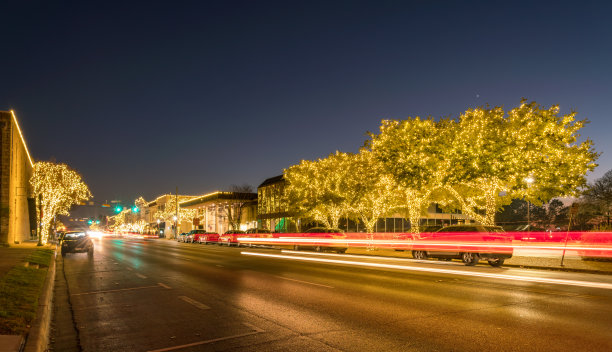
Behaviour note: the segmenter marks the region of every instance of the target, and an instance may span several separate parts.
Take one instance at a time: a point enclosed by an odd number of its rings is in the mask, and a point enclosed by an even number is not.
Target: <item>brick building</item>
[[[35,204],[29,182],[33,169],[33,163],[16,117],[13,111],[5,112],[0,110],[0,233],[0,244],[12,244],[35,238],[36,222]]]

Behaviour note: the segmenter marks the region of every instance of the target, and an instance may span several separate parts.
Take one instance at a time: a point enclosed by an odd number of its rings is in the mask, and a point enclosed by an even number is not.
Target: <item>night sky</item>
[[[487,104],[513,108],[524,97],[545,105],[560,104],[563,112],[578,111],[578,117],[592,121],[581,134],[594,140],[597,152],[603,152],[591,181],[612,168],[612,120],[609,105],[612,100],[612,6],[605,2],[529,2],[359,1],[196,1],[192,2],[30,1],[17,0],[1,2],[0,110],[15,109],[34,159],[63,161],[81,173],[98,201],[117,199],[131,201],[142,194],[147,200],[179,188],[180,194],[201,194],[245,183],[255,186],[301,160],[319,158],[338,150],[355,153],[366,138],[365,131],[377,131],[381,119],[399,119],[411,116],[456,116],[470,107]]]

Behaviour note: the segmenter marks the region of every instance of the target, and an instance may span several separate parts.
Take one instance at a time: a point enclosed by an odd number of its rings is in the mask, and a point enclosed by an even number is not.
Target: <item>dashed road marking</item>
[[[281,276],[275,276],[275,277],[286,280],[291,281],[307,284],[312,285],[324,287],[333,289],[334,287],[322,284],[315,283],[311,282],[294,279]]]
[[[205,310],[210,309],[210,307],[200,302],[190,298],[186,296],[179,296],[178,298],[200,309]]]
[[[138,273],[135,275],[142,279],[144,279],[148,278],[144,275]]]
[[[160,287],[157,285],[153,285],[155,286],[148,286],[129,288],[120,289],[108,290],[95,291],[80,293],[76,293],[70,295],[72,296],[88,295],[93,294],[110,293],[114,292],[127,291],[144,289]]]
[[[158,285],[162,287],[167,289],[171,289],[171,287],[169,287],[169,286],[162,283],[158,283]]]
[[[261,333],[266,331],[256,327],[251,324],[247,323],[242,324],[254,330],[250,332],[241,334],[234,335],[213,339],[202,341],[192,343],[183,345],[175,346],[154,350],[150,350],[147,352],[160,352],[171,351],[196,346],[232,339],[244,337]]]

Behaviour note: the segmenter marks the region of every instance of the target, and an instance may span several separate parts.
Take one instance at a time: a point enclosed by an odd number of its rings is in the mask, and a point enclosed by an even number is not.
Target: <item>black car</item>
[[[94,248],[93,241],[87,233],[83,231],[74,231],[70,232],[66,232],[62,237],[61,244],[61,255],[64,256],[68,253],[86,253],[90,256],[94,255],[93,254]]]

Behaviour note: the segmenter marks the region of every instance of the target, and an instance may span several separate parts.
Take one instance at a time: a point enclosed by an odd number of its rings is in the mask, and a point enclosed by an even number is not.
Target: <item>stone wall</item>
[[[30,214],[28,204],[28,197],[31,197],[31,187],[28,183],[33,171],[32,162],[28,153],[26,145],[16,120],[11,112],[0,112],[0,206],[1,210],[0,229],[0,243],[9,244],[20,242],[30,239]]]

